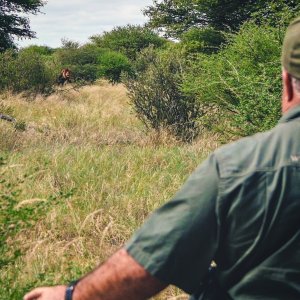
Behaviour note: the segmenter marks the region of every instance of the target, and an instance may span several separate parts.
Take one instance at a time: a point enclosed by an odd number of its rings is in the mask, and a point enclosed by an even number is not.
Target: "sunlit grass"
[[[16,131],[10,123],[0,122],[0,147],[1,155],[7,158],[7,180],[26,175],[21,187],[20,201],[25,201],[21,205],[34,205],[35,199],[50,199],[52,195],[58,198],[57,203],[49,208],[34,227],[22,231],[9,242],[11,251],[21,248],[22,256],[1,271],[0,278],[10,284],[10,298],[6,298],[2,290],[9,291],[0,287],[0,299],[19,299],[23,292],[32,286],[48,284],[65,283],[80,276],[104,260],[116,250],[122,246],[136,228],[142,223],[149,213],[169,199],[181,185],[191,171],[217,146],[216,137],[203,136],[192,144],[186,145],[179,143],[165,133],[159,136],[154,133],[146,134],[142,125],[131,111],[125,89],[121,85],[113,87],[104,83],[84,88],[79,91],[71,91],[32,101],[28,101],[20,96],[7,95],[0,100],[12,108],[16,119],[25,121],[27,126],[24,132]],[[181,292],[175,289],[169,289],[155,299],[185,299]]]

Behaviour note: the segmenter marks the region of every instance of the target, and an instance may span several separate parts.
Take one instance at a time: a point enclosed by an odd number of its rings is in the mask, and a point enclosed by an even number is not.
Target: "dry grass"
[[[51,96],[46,99],[42,98],[38,98],[34,101],[26,101],[21,97],[8,97],[3,101],[13,107],[15,113],[16,119],[25,121],[27,125],[27,131],[22,137],[22,144],[11,144],[12,149],[16,149],[16,147],[31,147],[38,144],[65,144],[82,145],[91,144],[95,145],[121,143],[130,143],[139,138],[139,133],[136,128],[138,124],[134,117],[130,117],[129,108],[126,104],[125,92],[123,86],[114,87],[114,93],[110,92],[111,87],[107,86],[94,86],[84,88],[79,91],[72,90],[67,93],[61,93]]]
[[[14,278],[14,289],[22,289],[37,284],[54,284],[68,281],[79,276],[104,260],[116,250],[120,248],[151,211],[159,206],[172,196],[188,175],[207,154],[218,145],[217,137],[203,136],[192,144],[182,145],[166,134],[145,134],[143,127],[131,112],[124,87],[102,83],[79,90],[56,94],[45,99],[40,97],[31,102],[20,96],[5,95],[0,100],[13,109],[16,119],[25,121],[27,128],[24,132],[15,131],[11,124],[0,121],[0,154],[8,156],[7,177],[20,177],[29,174],[22,186],[20,205],[32,205],[36,202],[43,201],[53,195],[57,196],[59,200],[40,220],[35,227],[19,233],[16,238],[10,241],[12,252],[17,246],[22,249],[23,255],[12,265],[3,270],[0,278]],[[187,299],[182,293],[176,289],[169,289],[154,299]]]

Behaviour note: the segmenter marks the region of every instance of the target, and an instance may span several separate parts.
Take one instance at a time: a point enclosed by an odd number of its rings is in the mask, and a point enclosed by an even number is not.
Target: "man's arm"
[[[147,299],[156,294],[167,286],[152,276],[141,266],[123,249],[121,249],[114,254],[110,259],[80,280],[80,281],[76,286],[73,295],[73,300],[113,300],[122,299],[131,300]],[[64,286],[56,286],[58,287],[46,288],[39,288],[32,291],[24,296],[24,300],[64,300],[66,287]]]

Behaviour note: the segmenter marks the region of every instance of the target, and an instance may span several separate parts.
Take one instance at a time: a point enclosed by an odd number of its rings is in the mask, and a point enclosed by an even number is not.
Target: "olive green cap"
[[[287,29],[283,44],[282,55],[282,64],[283,66],[289,74],[298,79],[300,79],[300,17],[299,17],[293,21],[292,22]]]

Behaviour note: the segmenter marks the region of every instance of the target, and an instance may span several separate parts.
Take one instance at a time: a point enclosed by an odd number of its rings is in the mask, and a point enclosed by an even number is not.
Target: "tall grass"
[[[16,119],[25,121],[26,131],[17,131],[10,123],[0,120],[0,156],[6,158],[6,171],[3,176],[8,183],[16,178],[23,178],[18,196],[22,206],[35,206],[37,201],[46,201],[47,208],[33,226],[23,228],[6,241],[11,253],[19,249],[21,254],[15,260],[1,269],[0,280],[0,299],[19,299],[30,288],[37,285],[50,285],[67,282],[82,275],[104,260],[125,243],[135,229],[142,223],[149,213],[169,199],[181,185],[188,175],[218,144],[216,137],[203,136],[192,144],[180,144],[166,134],[145,133],[142,125],[131,112],[125,88],[121,85],[115,86],[103,83],[77,90],[62,91],[48,98],[26,99],[21,96],[2,95],[1,102],[10,107]],[[184,294],[176,289],[168,289],[154,299],[185,299]],[[57,199],[53,203],[48,199]]]

